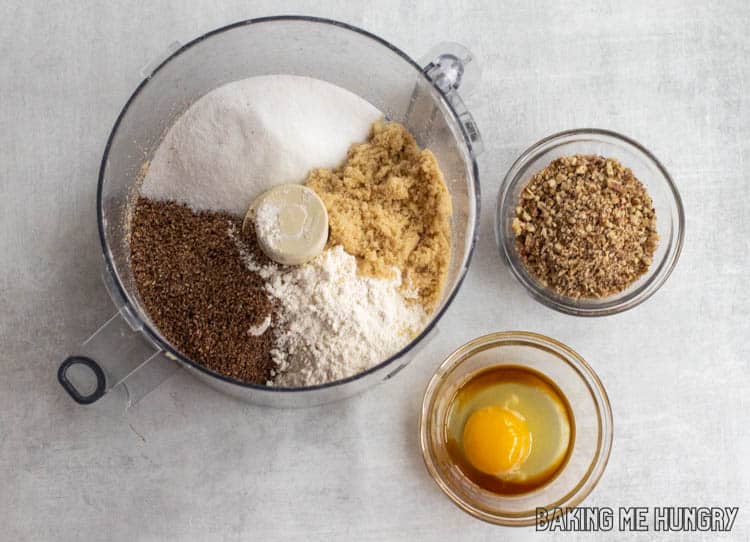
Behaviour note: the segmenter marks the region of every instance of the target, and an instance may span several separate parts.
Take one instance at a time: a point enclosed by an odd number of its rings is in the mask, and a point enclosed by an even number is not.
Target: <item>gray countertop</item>
[[[454,2],[449,9],[431,1],[393,2],[189,2],[36,2],[5,0],[0,7],[0,346],[0,527],[2,540],[233,540],[302,538],[308,540],[536,540],[546,536],[529,529],[497,528],[472,519],[445,498],[423,468],[416,431],[421,394],[433,370],[450,351],[472,337],[495,330],[528,329],[556,337],[579,351],[595,368],[609,392],[615,419],[615,440],[607,472],[586,503],[591,506],[742,506],[733,532],[720,539],[750,539],[750,441],[744,416],[750,407],[749,293],[750,201],[747,178],[750,161],[750,9],[746,2]],[[242,403],[219,394],[181,371],[128,412],[107,400],[88,409],[75,405],[55,383],[57,364],[114,311],[100,279],[101,261],[95,222],[95,180],[106,137],[122,105],[139,81],[139,70],[175,40],[185,42],[206,31],[236,20],[278,13],[302,13],[337,18],[376,33],[417,58],[439,41],[459,41],[474,50],[484,71],[483,83],[466,101],[484,135],[486,150],[481,157],[482,209],[479,245],[465,284],[426,350],[393,380],[351,400],[309,410],[269,410]],[[683,196],[687,217],[686,245],[675,273],[653,298],[635,310],[608,318],[582,319],[555,313],[530,299],[497,256],[492,230],[494,203],[501,178],[521,150],[551,132],[582,126],[604,127],[625,133],[649,147],[671,172]],[[628,535],[615,530],[605,536],[567,533],[566,540],[622,540]],[[715,540],[715,533],[673,534],[670,539]]]

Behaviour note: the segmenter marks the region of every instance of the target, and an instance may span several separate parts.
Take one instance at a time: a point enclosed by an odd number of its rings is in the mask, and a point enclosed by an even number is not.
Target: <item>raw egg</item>
[[[469,377],[456,392],[449,407],[445,431],[449,455],[466,477],[484,489],[499,494],[519,494],[531,491],[545,485],[558,474],[568,458],[574,442],[574,423],[570,407],[565,397],[553,382],[541,373],[524,367],[501,365],[482,370]]]
[[[503,475],[511,472],[519,467],[527,458],[531,449],[531,434],[523,416],[508,408],[491,405],[481,408],[470,415],[464,427],[463,434],[463,446],[466,457],[472,466],[487,474],[496,475]]]

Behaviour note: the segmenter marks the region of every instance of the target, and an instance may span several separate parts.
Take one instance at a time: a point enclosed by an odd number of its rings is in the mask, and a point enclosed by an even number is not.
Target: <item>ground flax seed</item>
[[[154,201],[142,197],[137,200],[133,211],[130,242],[132,268],[137,288],[148,316],[171,344],[191,359],[222,374],[244,381],[263,384],[269,379],[273,364],[270,354],[273,343],[272,329],[265,329],[274,309],[273,302],[265,293],[263,280],[244,266],[235,243],[229,236],[229,228],[241,229],[241,219],[225,213],[215,212],[194,213],[186,206],[172,202]],[[259,262],[266,261],[253,239],[247,239],[245,244]]]
[[[651,198],[645,188],[630,170],[614,159],[588,155],[559,157],[533,176],[521,193],[512,224],[518,253],[527,270],[541,282],[559,294],[575,298],[603,298],[623,291],[648,270],[658,243],[655,212]]]

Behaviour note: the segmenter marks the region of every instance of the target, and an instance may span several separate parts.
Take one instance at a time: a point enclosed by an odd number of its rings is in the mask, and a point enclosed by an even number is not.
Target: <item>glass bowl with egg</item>
[[[609,457],[613,434],[612,414],[607,394],[600,380],[583,358],[567,346],[553,339],[534,333],[513,331],[493,333],[470,341],[451,354],[440,366],[429,383],[423,401],[420,425],[420,443],[427,470],[443,492],[464,511],[487,522],[509,526],[532,525],[535,521],[538,508],[555,509],[576,506],[591,492],[603,474]]]
[[[496,240],[501,254],[513,274],[536,300],[558,311],[579,316],[601,316],[618,313],[636,306],[652,296],[665,282],[676,265],[683,245],[685,218],[682,202],[676,186],[666,169],[649,150],[632,139],[612,131],[597,129],[575,129],[554,134],[539,141],[523,152],[507,172],[499,193],[495,221]],[[589,295],[573,295],[553,286],[554,280],[545,280],[562,274],[583,272],[559,267],[554,260],[557,249],[564,251],[576,240],[559,234],[561,244],[552,244],[552,248],[541,247],[536,255],[538,268],[529,267],[522,254],[523,245],[519,246],[519,233],[513,222],[526,211],[522,207],[525,197],[535,197],[539,200],[540,193],[526,194],[533,181],[559,159],[577,157],[601,157],[603,161],[623,166],[622,170],[641,184],[652,204],[650,211],[655,215],[656,246],[652,253],[644,256],[645,265],[614,289]],[[612,245],[611,260],[594,264],[591,251],[583,251],[585,273],[598,273],[606,280],[607,274],[614,275],[616,271],[612,264],[634,257],[632,247]],[[549,174],[546,178],[554,189],[540,196],[555,197],[563,204],[572,200],[571,191],[560,194],[560,185]],[[607,220],[608,216],[595,206],[584,207],[584,217],[593,222],[596,234],[597,221]],[[608,222],[599,231],[609,235],[618,233],[621,224]],[[560,234],[559,222],[549,219],[545,233]],[[606,186],[607,196],[623,202],[628,200]],[[540,235],[545,226],[544,222],[532,220],[537,229],[534,235]],[[607,183],[612,181],[609,168],[597,182]],[[536,271],[544,269],[551,275],[543,277]]]

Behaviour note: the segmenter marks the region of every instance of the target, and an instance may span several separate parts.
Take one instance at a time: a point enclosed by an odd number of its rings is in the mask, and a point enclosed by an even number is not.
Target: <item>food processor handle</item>
[[[106,269],[103,276],[104,283],[118,310],[114,315],[82,344],[79,352],[66,358],[58,368],[57,377],[61,386],[78,404],[87,405],[95,402],[114,389],[121,388],[127,393],[127,407],[134,405],[178,369],[180,365],[161,355],[163,350],[141,332],[143,324],[131,311],[128,304],[113,283],[110,269]],[[176,40],[141,69],[142,77],[148,78],[173,54],[183,45]]]
[[[119,309],[115,314],[83,343],[76,354],[67,357],[59,367],[57,374],[60,385],[78,404],[87,405],[95,402],[114,389],[121,388],[126,393],[126,407],[131,407],[179,369],[179,365],[162,355],[162,349],[141,332],[143,324],[131,311],[122,298],[111,288],[111,277],[105,272],[105,283]]]
[[[484,149],[482,138],[476,123],[458,92],[459,88],[463,97],[471,94],[478,86],[481,79],[481,71],[475,57],[471,51],[463,45],[453,42],[444,42],[435,46],[421,59],[422,71],[431,81],[433,85],[440,90],[450,104],[460,120],[463,129],[471,144],[472,154],[477,155],[482,153]]]

